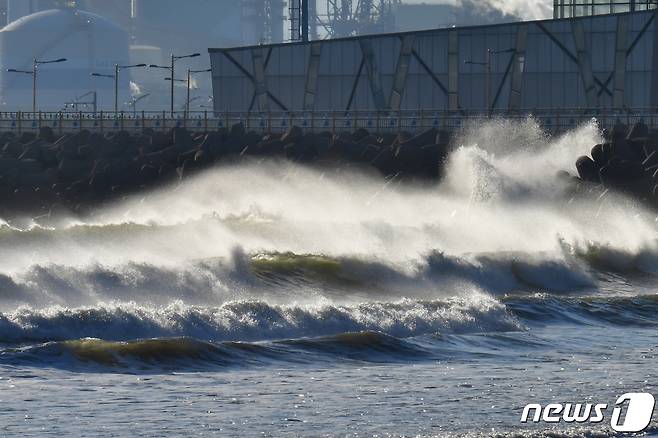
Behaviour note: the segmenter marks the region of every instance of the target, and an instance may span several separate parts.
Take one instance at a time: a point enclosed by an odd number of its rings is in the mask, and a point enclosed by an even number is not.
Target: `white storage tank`
[[[7,69],[32,70],[33,58],[45,61],[66,58],[65,63],[47,64],[39,67],[37,86],[37,106],[40,111],[60,111],[65,104],[90,91],[98,91],[99,109],[112,109],[114,100],[114,81],[109,78],[93,78],[91,72],[114,75],[114,64],[124,65],[129,63],[129,36],[125,31],[103,17],[73,8],[60,8],[35,13],[21,18],[7,25],[0,33],[0,111],[32,110],[32,75],[8,72]],[[128,101],[130,90],[130,71],[124,71],[120,76],[120,102]]]

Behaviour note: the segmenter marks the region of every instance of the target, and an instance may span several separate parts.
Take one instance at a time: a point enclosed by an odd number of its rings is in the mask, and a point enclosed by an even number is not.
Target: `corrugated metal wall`
[[[441,110],[484,111],[487,106],[494,110],[532,110],[562,108],[655,108],[658,103],[658,88],[654,65],[655,11],[581,18],[369,36],[346,39],[229,49],[210,49],[216,111],[327,111],[419,109]],[[491,49],[490,75],[486,74],[486,50]],[[487,75],[490,80],[491,88],[488,106],[486,94]]]

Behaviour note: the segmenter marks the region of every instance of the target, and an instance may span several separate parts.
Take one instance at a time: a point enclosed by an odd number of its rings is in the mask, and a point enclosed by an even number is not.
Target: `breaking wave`
[[[398,360],[407,361],[413,358],[430,358],[431,354],[418,345],[376,332],[345,333],[329,337],[261,343],[228,342],[216,343],[186,338],[154,339],[119,342],[113,342],[90,338],[70,341],[52,342],[30,347],[7,350],[0,354],[0,362],[4,356],[10,356],[13,364],[40,364],[46,361],[56,361],[56,365],[74,368],[84,366],[111,368],[122,370],[154,369],[197,369],[238,366],[256,366],[278,362],[312,363],[320,356],[326,359],[337,358],[369,362]]]
[[[44,365],[77,369],[100,367],[122,370],[165,369],[179,370],[258,366],[276,363],[312,363],[329,360],[377,362],[438,360],[455,357],[471,358],[520,354],[550,348],[548,340],[533,338],[525,329],[538,324],[573,324],[595,326],[658,327],[658,298],[654,295],[626,297],[559,297],[543,294],[529,296],[511,296],[498,301],[486,296],[473,297],[437,302],[372,303],[353,307],[320,306],[314,309],[297,307],[282,308],[257,302],[231,303],[216,309],[186,307],[180,304],[156,310],[123,305],[91,309],[50,309],[38,312],[23,309],[1,317],[0,329],[5,336],[0,353],[0,364],[35,366]]]
[[[42,342],[57,340],[72,340],[89,337],[110,340],[131,340],[147,338],[184,337],[216,341],[254,341],[335,335],[346,332],[375,331],[398,337],[407,337],[438,332],[455,332],[459,333],[510,330],[519,330],[518,324],[495,299],[482,295],[470,295],[443,300],[425,301],[374,302],[350,306],[341,306],[330,304],[310,306],[293,305],[277,306],[261,301],[246,301],[230,302],[218,307],[200,307],[174,303],[164,307],[151,308],[129,304],[108,305],[86,308],[69,308],[55,307],[39,310],[24,308],[0,315],[0,331],[3,343]]]
[[[351,349],[375,352],[414,351],[423,354],[415,340],[422,336],[517,332],[537,323],[567,322],[581,324],[654,325],[657,307],[651,286],[658,271],[658,247],[655,214],[621,196],[600,193],[595,187],[576,186],[564,171],[575,173],[573,161],[601,140],[595,121],[559,138],[548,138],[532,119],[521,122],[497,120],[465,129],[448,158],[442,182],[432,186],[402,185],[344,168],[318,169],[285,162],[255,162],[216,168],[174,186],[117,202],[82,218],[64,215],[10,220],[0,223],[0,343],[5,345],[0,361],[17,355],[60,354],[101,363],[127,360],[168,362],[170,357],[230,362],[234,356],[246,360],[243,349],[254,348],[266,356],[287,349],[308,351],[324,348],[348,354]]]

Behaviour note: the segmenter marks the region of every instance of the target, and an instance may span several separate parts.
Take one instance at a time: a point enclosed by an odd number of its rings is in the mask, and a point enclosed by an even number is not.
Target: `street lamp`
[[[92,105],[94,114],[97,112],[97,91],[91,91],[81,95],[83,96],[76,97],[74,101],[70,102],[66,102],[64,107],[66,110],[69,106],[75,109],[77,113],[80,105],[84,105],[85,109],[90,103]],[[91,95],[91,101],[85,101],[81,100]]]
[[[171,77],[165,78],[166,81],[181,82],[186,83],[187,93],[186,97],[185,114],[186,117],[189,117],[190,98],[191,88],[191,83],[192,75],[199,73],[211,72],[213,69],[195,70],[188,69],[187,80],[179,79],[175,79],[172,81]]]
[[[11,69],[7,69],[7,72],[26,74],[31,75],[33,79],[33,101],[32,110],[33,114],[36,114],[37,102],[37,74],[38,66],[44,64],[60,63],[68,60],[66,58],[62,58],[54,60],[40,61],[35,58],[33,61],[33,68],[31,71],[25,70]]]
[[[146,93],[138,97],[133,97],[133,98],[130,103],[130,104],[132,107],[133,112],[133,116],[137,115],[136,114],[136,104],[147,97],[151,95],[150,93]]]
[[[183,83],[187,82],[183,79],[173,79],[169,77],[164,78],[165,81],[170,81],[172,85],[172,89],[174,85],[176,83]],[[172,95],[172,103],[173,101],[173,93]],[[172,117],[173,115],[173,110],[172,112]],[[189,88],[189,85],[188,86]]]
[[[471,61],[467,60],[463,62],[468,65],[477,65],[485,67],[485,101],[486,113],[488,117],[490,115],[491,105],[491,57],[493,54],[508,53],[515,52],[515,49],[508,49],[495,51],[491,49],[487,48],[484,62],[478,61]]]
[[[194,102],[198,100],[200,100],[204,98],[203,96],[194,96],[196,97],[191,98],[188,103],[187,102],[186,108],[189,114],[190,109],[190,105]]]
[[[190,96],[191,82],[191,78],[193,74],[211,72],[212,70],[213,69],[196,70],[192,70],[188,69],[187,82],[187,90],[186,111],[186,118],[190,117],[189,116],[190,108]]]
[[[213,106],[205,105],[199,105],[200,108],[207,108],[214,109],[214,104]],[[213,96],[208,96],[208,98],[207,102],[212,103],[213,101]]]
[[[115,92],[114,107],[115,117],[118,113],[118,109],[119,81],[119,72],[124,69],[143,67],[147,66],[146,64],[122,65],[115,64],[115,74],[113,75],[96,73],[92,73],[91,76],[95,77],[99,77],[108,78],[114,79],[115,85]]]
[[[149,65],[149,67],[154,68],[166,69],[170,71],[171,75],[170,78],[175,78],[175,61],[181,59],[199,57],[201,53],[193,53],[195,54],[181,56],[171,55],[171,66],[162,66],[154,64]],[[176,81],[171,81],[171,99],[170,110],[172,114],[174,111],[174,82]]]

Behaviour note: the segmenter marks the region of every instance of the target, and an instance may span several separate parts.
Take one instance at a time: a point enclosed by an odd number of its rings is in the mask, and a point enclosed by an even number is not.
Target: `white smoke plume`
[[[457,9],[466,7],[470,8],[474,6],[478,8],[483,15],[496,11],[506,15],[511,15],[524,20],[534,20],[552,18],[552,0],[421,0],[413,0],[406,3],[452,4]]]
[[[130,91],[132,96],[138,96],[142,94],[142,92],[141,88],[136,82],[130,81]]]
[[[534,20],[550,18],[552,17],[552,2],[545,0],[481,0],[474,2],[474,3],[503,12],[503,13],[521,18],[525,20]]]

